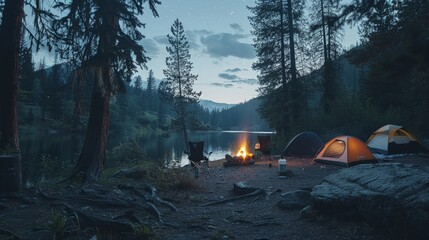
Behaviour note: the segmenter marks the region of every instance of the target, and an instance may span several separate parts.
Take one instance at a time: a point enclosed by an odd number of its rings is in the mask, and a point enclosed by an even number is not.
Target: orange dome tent
[[[316,156],[314,160],[317,162],[320,162],[336,164],[347,166],[351,166],[364,163],[377,163],[378,161],[370,151],[364,142],[363,142],[357,138],[350,136],[339,136],[329,140]]]

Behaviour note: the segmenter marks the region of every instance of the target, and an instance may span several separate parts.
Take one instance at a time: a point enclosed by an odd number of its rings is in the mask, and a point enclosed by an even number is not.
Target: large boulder
[[[301,209],[307,206],[307,205],[311,205],[312,201],[311,196],[309,191],[301,190],[295,190],[297,191],[288,192],[281,195],[282,199],[278,202],[278,206],[282,209]]]
[[[382,227],[388,230],[395,238],[402,239],[429,239],[429,168],[416,165],[396,163],[386,163],[384,164],[374,164],[360,165],[353,167],[343,169],[324,178],[321,184],[314,187],[311,193],[313,200],[314,208],[319,211],[336,215],[355,218],[360,217],[377,227]]]

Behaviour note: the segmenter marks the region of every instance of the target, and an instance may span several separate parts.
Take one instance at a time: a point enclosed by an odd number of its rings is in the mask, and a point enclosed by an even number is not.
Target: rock
[[[300,212],[301,217],[306,218],[312,215],[313,211],[312,212],[312,207],[311,205],[307,205],[307,206],[303,208]]]
[[[253,192],[259,188],[251,187],[245,182],[239,181],[241,182],[238,182],[234,183],[232,192],[233,191],[236,194],[241,195]]]
[[[283,209],[301,209],[307,206],[308,205],[312,204],[312,200],[311,195],[309,191],[302,190],[298,190],[296,191],[288,192],[281,195],[282,199],[278,202],[278,206]]]
[[[377,227],[381,227],[387,229],[395,238],[420,239],[429,239],[429,194],[429,168],[416,165],[397,163],[383,163],[381,164],[367,164],[343,169],[324,178],[321,184],[314,187],[311,193],[313,200],[314,208],[322,212],[333,214],[339,216],[343,216],[355,218],[361,217],[369,223]]]

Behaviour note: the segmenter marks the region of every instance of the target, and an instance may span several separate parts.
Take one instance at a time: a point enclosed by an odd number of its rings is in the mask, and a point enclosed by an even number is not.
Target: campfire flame
[[[237,157],[242,157],[244,159],[248,158],[252,158],[253,154],[247,151],[247,145],[244,143],[243,143],[240,149],[236,154]]]
[[[243,148],[243,145],[237,153],[236,156],[240,156],[244,157],[248,154],[247,153],[245,145]]]

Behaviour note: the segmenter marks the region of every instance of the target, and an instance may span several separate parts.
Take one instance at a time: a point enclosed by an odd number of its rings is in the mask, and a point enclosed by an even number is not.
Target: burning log
[[[249,165],[251,165],[255,163],[254,159],[254,155],[246,150],[246,146],[242,146],[240,150],[235,154],[237,155],[232,156],[228,154],[225,155],[225,160],[227,161],[223,164],[225,167],[230,166]]]

